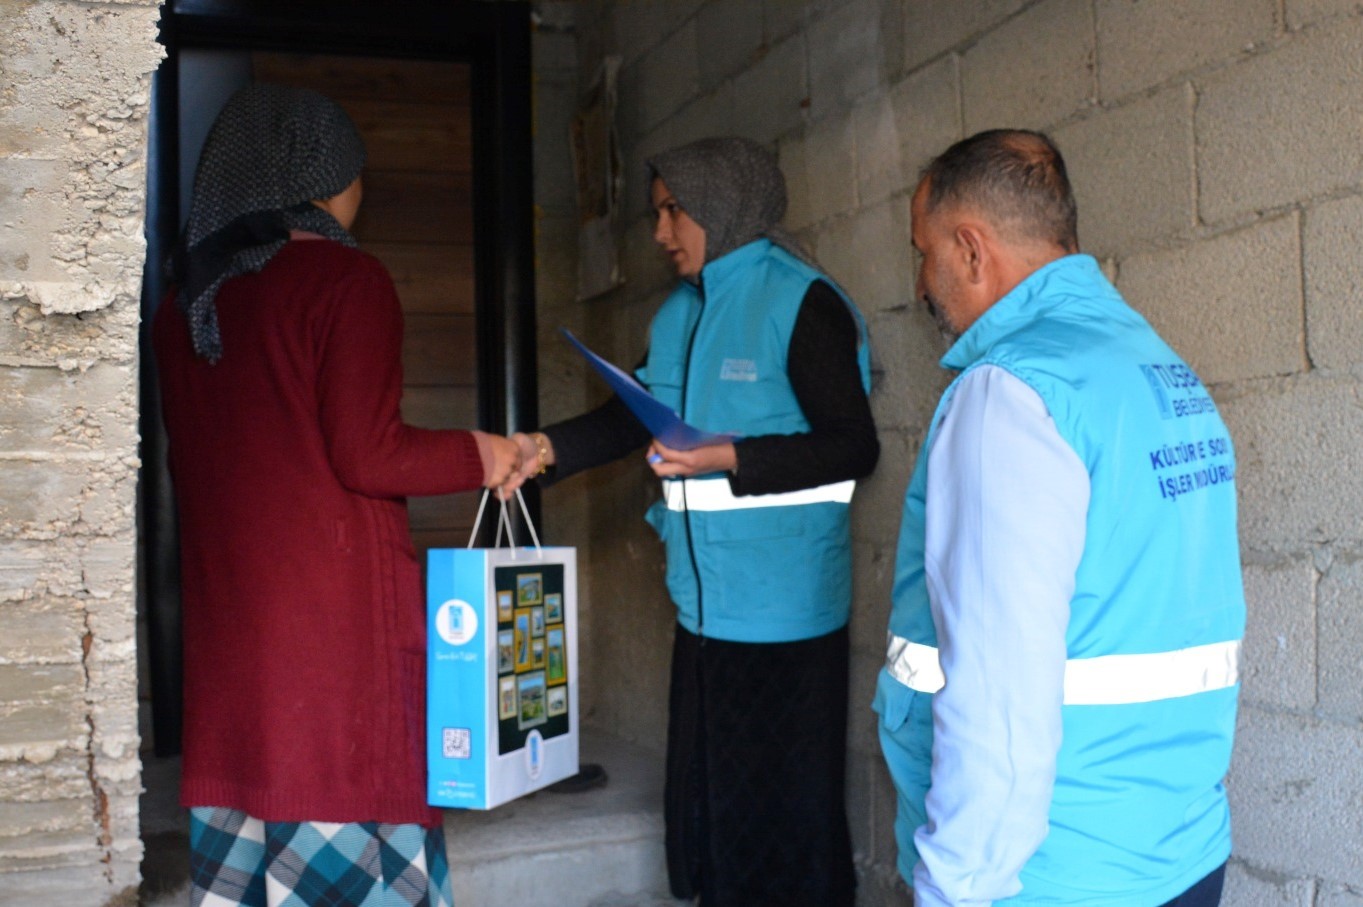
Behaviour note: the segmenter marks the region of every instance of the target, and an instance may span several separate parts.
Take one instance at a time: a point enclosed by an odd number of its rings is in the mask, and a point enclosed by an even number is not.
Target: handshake
[[[499,499],[506,500],[529,479],[543,473],[554,461],[552,444],[546,436],[538,432],[528,434],[517,432],[508,437],[473,430],[483,467],[484,486],[497,492]]]
[[[500,499],[506,500],[529,479],[542,474],[557,461],[552,441],[543,432],[517,433],[505,437],[475,431],[484,468],[484,485],[497,492]],[[680,478],[726,472],[738,473],[737,451],[733,443],[728,441],[685,450],[671,448],[654,438],[647,449],[646,462],[658,478]]]

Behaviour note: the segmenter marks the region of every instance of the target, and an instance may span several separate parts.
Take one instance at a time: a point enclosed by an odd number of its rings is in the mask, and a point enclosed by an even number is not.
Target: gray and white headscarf
[[[756,239],[764,237],[810,264],[814,264],[810,256],[791,235],[780,226],[787,204],[785,181],[772,152],[756,142],[741,137],[714,137],[700,140],[654,156],[646,162],[650,185],[654,178],[661,178],[682,209],[706,231],[705,263],[710,262]]]
[[[313,90],[258,83],[236,92],[224,107],[211,128],[199,160],[187,227],[172,268],[179,287],[178,304],[186,316],[196,354],[216,362],[223,354],[215,301],[219,289],[230,277],[260,271],[286,243],[291,229],[305,230],[354,247],[355,240],[331,215],[311,203],[336,196],[360,175],[366,152],[356,127],[338,104]]]

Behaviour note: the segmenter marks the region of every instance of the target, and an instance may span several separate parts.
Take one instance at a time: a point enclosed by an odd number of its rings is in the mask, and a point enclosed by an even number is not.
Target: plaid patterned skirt
[[[292,822],[264,822],[232,808],[193,807],[190,820],[191,905],[206,907],[453,907],[442,827],[427,829],[415,824]]]

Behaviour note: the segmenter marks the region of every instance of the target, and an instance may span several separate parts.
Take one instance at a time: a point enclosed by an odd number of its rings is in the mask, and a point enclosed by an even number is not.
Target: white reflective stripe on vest
[[[1064,705],[1108,705],[1141,703],[1177,698],[1230,687],[1238,683],[1240,641],[1235,640],[1158,653],[1113,655],[1066,660],[1064,681]],[[915,643],[891,634],[888,643],[887,668],[892,676],[906,686],[919,692],[936,693],[946,684],[936,648]]]
[[[784,493],[737,496],[732,493],[728,479],[716,479],[667,479],[663,481],[663,491],[667,508],[674,511],[716,511],[801,505],[815,503],[850,503],[856,482],[852,480]]]

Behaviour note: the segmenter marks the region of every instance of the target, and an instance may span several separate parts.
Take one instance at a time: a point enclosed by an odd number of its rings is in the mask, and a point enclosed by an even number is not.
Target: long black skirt
[[[839,907],[854,904],[855,879],[844,800],[849,646],[847,628],[822,637],[789,643],[751,644],[701,638],[677,626],[672,665],[665,807],[667,859],[672,893],[681,899],[699,896],[702,907]]]

